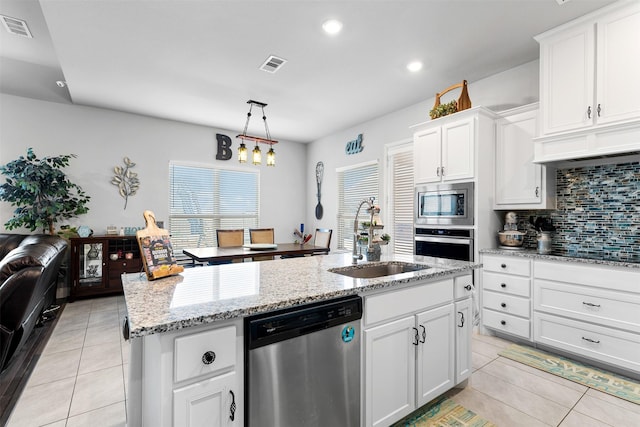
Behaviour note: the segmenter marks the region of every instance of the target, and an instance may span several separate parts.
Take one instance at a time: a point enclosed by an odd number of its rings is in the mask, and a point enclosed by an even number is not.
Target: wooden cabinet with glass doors
[[[71,282],[70,301],[79,298],[121,293],[122,291],[121,274],[142,271],[142,264],[138,245],[135,236],[95,236],[97,237],[77,238],[71,238]]]

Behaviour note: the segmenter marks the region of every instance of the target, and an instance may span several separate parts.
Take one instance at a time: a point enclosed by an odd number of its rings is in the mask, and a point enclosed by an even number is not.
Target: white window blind
[[[393,246],[393,252],[401,254],[413,254],[414,250],[413,234],[414,206],[413,207],[414,192],[413,151],[412,146],[410,143],[388,152],[389,194],[389,210],[391,243]]]
[[[176,252],[189,247],[217,246],[216,229],[245,229],[245,239],[248,240],[248,229],[259,226],[259,175],[257,171],[243,171],[223,169],[206,166],[196,166],[171,163],[169,177],[170,182],[169,209],[169,229],[173,246]]]
[[[347,168],[342,168],[337,170],[338,180],[338,216],[337,220],[338,230],[338,249],[353,249],[353,231],[355,216],[359,205],[363,200],[374,197],[376,205],[380,205],[379,194],[379,172],[378,161],[372,163],[368,163]],[[361,211],[361,219],[367,220],[366,211],[363,207]]]

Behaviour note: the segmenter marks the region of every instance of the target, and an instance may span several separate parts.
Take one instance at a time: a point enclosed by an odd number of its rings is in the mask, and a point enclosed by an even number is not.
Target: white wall
[[[412,136],[409,126],[430,120],[428,113],[435,101],[435,94],[425,101],[325,137],[310,143],[307,154],[307,191],[306,222],[313,227],[317,226],[337,229],[337,168],[353,165],[377,159],[383,168],[385,144],[402,141],[411,140]],[[538,101],[539,75],[539,62],[536,60],[478,81],[469,83],[468,90],[473,106],[483,106],[496,112]],[[317,161],[323,161],[325,167],[322,188],[322,203],[324,210],[323,219],[315,220],[316,188],[314,173]],[[356,138],[362,132],[364,149],[361,153],[346,156],[345,147],[347,142]],[[443,103],[459,97],[459,91],[453,91],[444,96]],[[384,180],[381,176],[381,194],[384,194],[383,184]],[[380,216],[385,221],[384,208]],[[428,78],[428,76],[415,76],[419,78]],[[379,206],[385,206],[383,200]],[[336,241],[331,241],[334,248]]]
[[[168,163],[172,160],[251,170],[260,169],[261,205],[261,226],[276,228],[276,241],[293,241],[292,230],[304,220],[305,210],[304,203],[306,191],[306,145],[283,141],[274,146],[277,163],[276,167],[257,166],[237,163],[236,150],[239,142],[234,138],[239,131],[224,130],[96,108],[42,101],[0,93],[0,164],[5,164],[25,154],[28,147],[32,147],[39,157],[76,153],[77,158],[72,160],[67,172],[72,182],[79,184],[91,198],[89,214],[68,221],[72,225],[88,225],[97,234],[104,234],[107,225],[126,226],[144,226],[143,210],[153,210],[158,220],[168,220]],[[141,182],[139,192],[130,198],[126,209],[116,187],[110,183],[114,166],[121,165],[125,155],[137,164],[133,170],[138,173]],[[216,160],[216,133],[227,134],[233,141],[234,158],[227,161]],[[3,201],[0,205],[0,223],[4,224],[11,216],[12,207]],[[239,117],[239,126],[244,124],[244,117]]]

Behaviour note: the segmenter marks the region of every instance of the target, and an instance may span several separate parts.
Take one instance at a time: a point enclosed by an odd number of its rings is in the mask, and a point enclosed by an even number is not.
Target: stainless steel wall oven
[[[414,247],[416,255],[437,257],[465,261],[474,261],[474,231],[470,229],[446,228],[420,228],[416,227],[414,237]]]

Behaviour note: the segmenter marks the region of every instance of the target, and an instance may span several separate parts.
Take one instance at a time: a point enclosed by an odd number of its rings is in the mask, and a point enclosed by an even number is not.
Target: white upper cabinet
[[[638,150],[638,129],[640,125],[640,64],[640,2],[619,2],[535,37],[540,44],[540,99],[541,127],[536,150],[536,161],[550,161],[629,152]]]
[[[469,181],[475,179],[476,159],[476,152],[480,138],[489,141],[493,139],[492,130],[485,124],[490,122],[486,110],[479,107],[466,110],[428,122],[412,126],[414,133],[414,184],[465,181]]]
[[[553,169],[540,164],[533,163],[534,155],[534,148],[533,139],[537,133],[538,125],[538,114],[537,103],[504,112],[502,117],[496,121],[496,156],[494,209],[555,209],[555,175]]]

